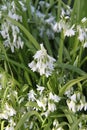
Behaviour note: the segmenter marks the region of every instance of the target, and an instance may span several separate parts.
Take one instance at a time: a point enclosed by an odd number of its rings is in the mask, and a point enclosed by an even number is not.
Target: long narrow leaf
[[[87,120],[87,116],[81,116],[79,119],[74,122],[70,129],[71,130],[76,130],[77,129],[80,122],[85,119]]]
[[[17,130],[23,125],[27,118],[29,118],[34,115],[37,117],[40,122],[43,122],[43,120],[39,114],[39,113],[35,111],[30,111],[32,112],[27,112],[19,121],[16,127],[15,126],[15,130]]]
[[[61,96],[64,94],[66,90],[67,90],[74,85],[79,82],[83,80],[87,79],[87,75],[86,75],[82,77],[80,77],[76,79],[71,80],[60,89],[59,94]]]
[[[56,69],[58,67],[64,69],[71,70],[69,71],[75,72],[80,75],[82,76],[86,75],[86,72],[85,72],[79,68],[75,66],[69,64],[61,63],[57,61],[56,66],[55,64]]]

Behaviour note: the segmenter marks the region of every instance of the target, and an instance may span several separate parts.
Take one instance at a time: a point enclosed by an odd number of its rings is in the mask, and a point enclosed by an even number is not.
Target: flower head
[[[52,57],[48,55],[46,50],[43,45],[43,44],[40,45],[41,49],[42,50],[37,51],[35,55],[33,56],[34,58],[34,60],[30,63],[28,65],[32,70],[33,72],[36,71],[40,73],[40,75],[46,75],[44,76],[49,77],[52,73],[52,72],[54,69],[54,63],[56,60]]]
[[[29,90],[31,91],[28,93],[28,99],[29,101],[33,101],[37,98],[35,98],[36,94],[33,90]]]

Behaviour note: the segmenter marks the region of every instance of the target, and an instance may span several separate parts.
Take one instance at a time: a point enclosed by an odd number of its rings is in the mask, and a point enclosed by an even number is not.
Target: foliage
[[[0,107],[0,129],[3,130],[87,130],[87,67],[87,58],[86,54],[87,50],[87,15],[86,0],[74,0],[72,6],[72,0],[63,1],[61,0],[34,0],[7,0],[9,1],[3,0],[0,5]]]

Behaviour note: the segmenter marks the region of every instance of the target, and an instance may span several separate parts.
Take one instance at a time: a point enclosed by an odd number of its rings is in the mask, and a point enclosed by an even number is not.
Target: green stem
[[[60,19],[61,7],[61,0],[59,0],[58,5],[58,12],[57,21],[61,20]]]
[[[4,130],[4,122],[6,121],[2,121],[1,124],[1,130]]]
[[[63,50],[64,38],[64,34],[62,30],[61,35],[59,48],[58,58],[59,56],[59,62],[62,62],[63,58]]]
[[[81,65],[82,57],[83,47],[82,44],[79,52],[79,58],[78,65],[80,68],[80,63]]]
[[[76,54],[77,49],[78,51],[78,47],[79,41],[77,36],[76,35],[74,45],[72,51],[71,50],[71,54],[73,57],[73,62],[75,60],[77,52]]]
[[[71,0],[68,0],[68,4],[70,7],[71,3]]]
[[[24,75],[29,85],[32,86],[32,84],[28,73],[27,72],[26,70],[24,73]]]
[[[80,68],[87,60],[87,55],[82,61],[80,65]]]

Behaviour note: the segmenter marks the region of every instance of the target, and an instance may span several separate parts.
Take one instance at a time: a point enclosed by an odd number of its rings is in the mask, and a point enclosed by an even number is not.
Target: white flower
[[[21,37],[19,35],[20,31],[18,27],[14,25],[13,25],[8,21],[7,21],[1,24],[1,31],[0,32],[2,36],[4,39],[3,43],[5,47],[10,47],[12,52],[14,52],[14,48],[20,49],[18,48],[23,48],[24,43],[23,42],[21,39]],[[12,31],[11,35],[10,32],[10,31]]]
[[[57,119],[56,118],[53,122],[53,126],[54,126],[52,130],[63,130],[63,128],[58,126],[60,125]]]
[[[84,111],[87,111],[87,103],[85,103],[84,106]]]
[[[9,105],[8,104],[7,102],[5,105],[5,111],[7,112],[8,116],[12,116],[16,114],[16,111],[13,109],[14,108]]]
[[[77,104],[76,108],[77,106],[77,111],[81,111],[84,107],[84,105],[82,101],[81,100],[79,104]]]
[[[55,18],[52,16],[50,17],[44,21],[48,24],[51,24],[54,20]]]
[[[36,63],[37,62],[33,61],[27,65],[31,68],[31,69],[33,72],[37,71]]]
[[[57,22],[53,25],[52,23],[52,28],[54,32],[58,32],[58,23]]]
[[[41,57],[42,57],[44,61],[44,57],[45,57],[47,53],[45,48],[44,48],[43,44],[40,44],[41,50],[37,51],[35,55],[34,56],[33,55],[34,59],[39,59],[39,61]]]
[[[41,112],[41,116],[45,115],[43,116],[48,117],[49,113],[50,113],[48,109],[47,111],[46,111],[42,113]]]
[[[36,16],[41,19],[43,20],[45,16],[45,14],[40,12],[38,9],[36,12]]]
[[[26,11],[27,9],[23,3],[22,1],[17,1],[19,2],[21,6],[23,11]]]
[[[42,86],[37,85],[37,92],[38,90],[40,94],[40,96],[45,88]]]
[[[36,71],[40,73],[40,75],[46,75],[44,76],[49,77],[52,73],[52,72],[54,69],[54,63],[56,60],[47,54],[47,53],[43,45],[43,44],[40,45],[41,49],[42,50],[37,51],[35,55],[32,57],[34,57],[34,61],[33,61],[27,65],[34,71],[32,72]]]
[[[76,102],[77,101],[76,96],[76,94],[74,94],[69,98],[73,101]]]
[[[87,48],[87,41],[86,41],[83,46],[83,48]]]
[[[53,126],[58,127],[59,123],[56,118],[53,122]]]
[[[64,20],[60,20],[57,24],[57,22],[53,25],[52,26],[52,30],[53,28],[54,32],[58,32],[58,33],[62,31],[62,28],[63,30],[66,26],[65,21]]]
[[[67,99],[67,103],[69,110],[73,110],[71,111],[76,112],[76,106],[75,102],[71,100],[72,101],[68,100]]]
[[[13,116],[16,115],[16,111],[12,108],[14,107],[12,107],[7,103],[5,103],[4,110],[3,110],[1,114],[0,112],[0,119],[8,119],[8,118]]]
[[[78,39],[81,41],[79,42],[84,42],[87,36],[86,32],[86,28],[82,28],[81,26],[77,26],[77,30],[79,34],[78,37]]]
[[[2,9],[3,11],[7,10],[7,6],[6,5],[2,5],[1,7],[1,11]]]
[[[30,90],[30,92],[28,94],[28,100],[31,101],[35,101],[36,100],[35,95],[36,97],[36,93],[32,90]]]
[[[85,17],[80,21],[83,23],[87,21],[87,18]]]
[[[74,26],[74,24],[72,27],[68,28],[67,27],[64,31],[64,36],[70,37],[75,35]]]
[[[66,23],[62,18],[59,22],[54,24],[54,26],[52,23],[52,30],[53,28],[54,32],[58,32],[58,33],[62,31],[63,29],[64,35],[65,36],[70,37],[75,35],[75,33],[74,26],[76,25],[72,25],[71,28],[68,23]]]
[[[23,44],[24,44],[22,40],[21,41],[20,33],[21,35],[19,28],[11,23],[9,20],[4,21],[1,25],[1,28],[0,33],[2,36],[4,40],[3,39],[3,43],[5,47],[10,47],[12,52],[14,52],[14,50],[15,48],[20,49],[18,48],[23,48]],[[23,22],[22,21],[22,16],[18,15],[16,12],[17,7],[16,6],[14,1],[10,2],[8,2],[7,1],[6,6],[2,6],[1,10],[2,8],[2,12],[3,10],[7,10],[7,15],[11,18],[17,21]]]
[[[13,19],[17,21],[20,20],[22,23],[22,16],[16,15],[18,14],[13,13],[10,11],[9,10],[8,16]]]
[[[51,91],[49,94],[49,99],[54,101],[55,102],[59,102],[60,101],[60,97],[55,94],[51,94],[53,93]]]
[[[3,113],[0,113],[0,119],[8,119],[8,115],[5,110]]]
[[[34,124],[35,123],[31,122],[29,128],[31,130],[32,130]]]
[[[72,96],[74,89],[73,91],[73,87],[71,87],[71,88],[66,91],[65,90],[65,94],[67,97],[71,97],[71,94]]]
[[[4,129],[7,130],[14,130],[14,127],[12,126],[8,126]]]
[[[44,97],[43,99],[36,100],[37,103],[39,107],[43,108],[44,112],[46,110],[47,100],[48,99]]]
[[[48,103],[48,111],[53,112],[56,110],[56,105],[53,103]]]
[[[3,22],[5,23],[1,24],[1,31],[0,32],[4,39],[8,37],[9,25],[7,22]]]
[[[44,1],[40,1],[39,4],[42,8],[44,6],[48,8],[50,5],[50,4]]]

